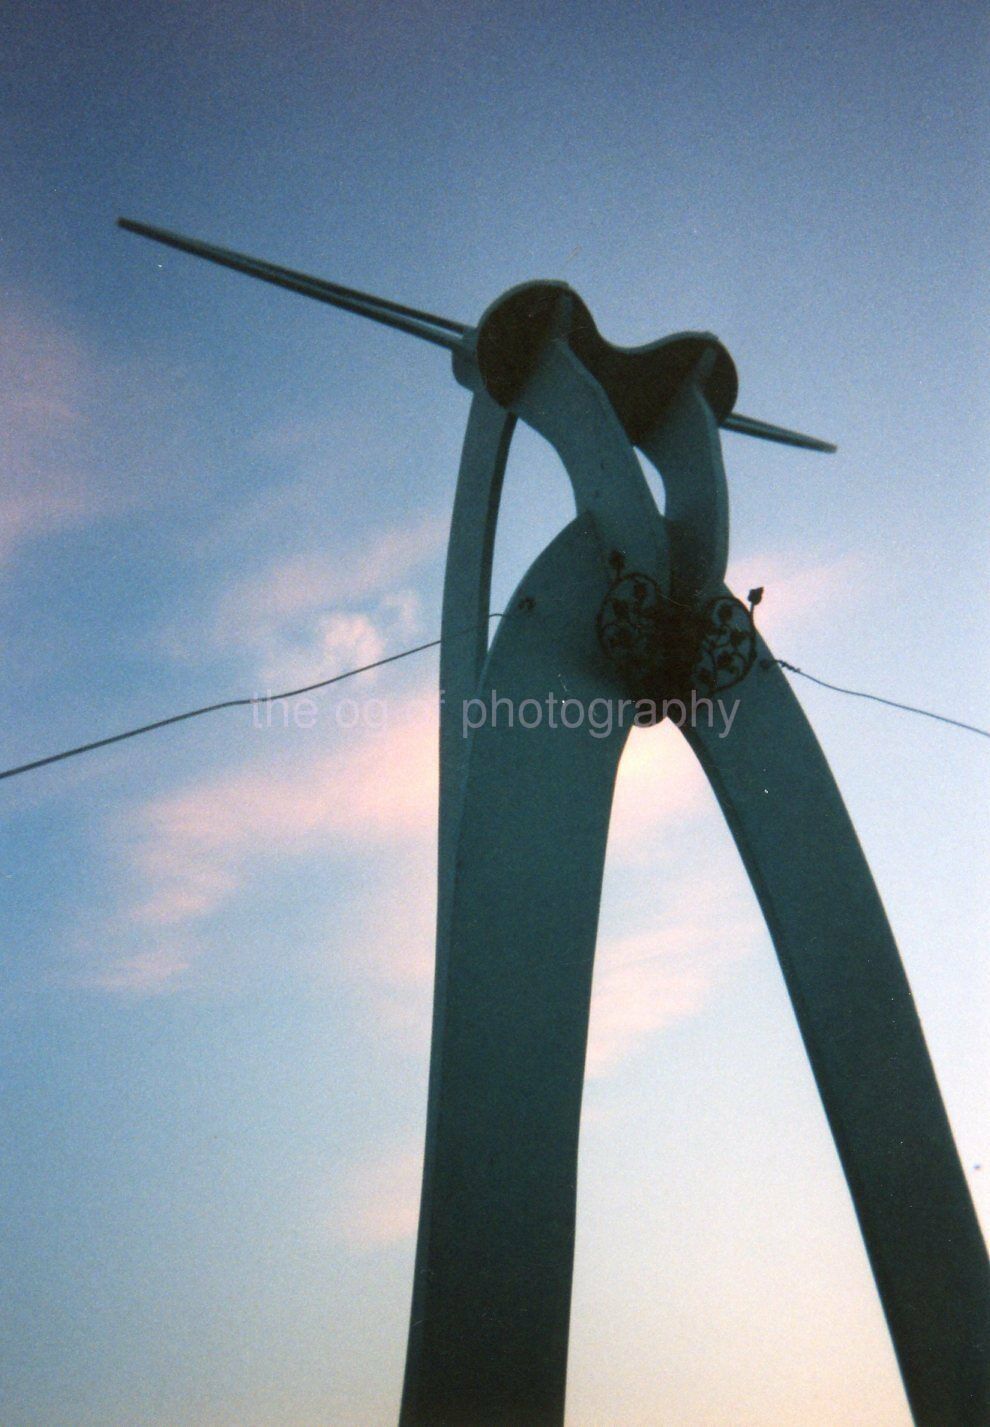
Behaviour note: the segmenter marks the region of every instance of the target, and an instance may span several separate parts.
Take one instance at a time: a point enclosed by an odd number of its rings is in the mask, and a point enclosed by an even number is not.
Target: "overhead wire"
[[[872,701],[897,709],[935,720],[985,737],[990,738],[990,730],[929,710],[890,699],[871,693],[852,689],[829,682],[809,673],[782,659],[769,659],[762,661],[764,667],[775,665],[791,673],[796,674],[822,687],[839,693]]]
[[[222,710],[290,699],[326,687],[443,644],[447,640],[475,632],[493,619],[501,617],[501,612],[492,612],[486,620],[442,638],[429,641],[325,679],[277,694],[267,694],[262,701],[256,696],[239,697],[220,701],[147,723],[117,734],[95,740],[0,771],[0,779],[5,779],[174,724]]]
[[[493,619],[502,617],[502,612],[492,612],[484,621],[444,637],[425,642],[322,680],[276,694],[268,694],[263,701],[256,696],[245,696],[220,701],[147,723],[128,730],[79,745],[0,771],[0,781],[178,723],[223,710],[254,705],[260,702],[274,702],[286,700],[316,691],[441,645],[448,640],[475,632]],[[763,668],[776,666],[834,692],[879,703],[888,707],[922,716],[990,739],[990,730],[932,711],[867,692],[852,689],[826,681],[782,659],[768,658],[760,661]]]

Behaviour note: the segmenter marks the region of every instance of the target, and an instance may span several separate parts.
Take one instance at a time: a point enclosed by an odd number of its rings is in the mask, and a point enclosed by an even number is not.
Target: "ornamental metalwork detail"
[[[763,590],[750,591],[750,607],[727,593],[717,596],[698,610],[666,598],[655,580],[640,571],[623,571],[618,557],[612,557],[617,576],[599,610],[596,623],[598,639],[603,651],[639,696],[650,696],[659,691],[671,694],[692,689],[704,695],[718,693],[739,683],[753,666],[756,656],[756,634],[752,611]]]

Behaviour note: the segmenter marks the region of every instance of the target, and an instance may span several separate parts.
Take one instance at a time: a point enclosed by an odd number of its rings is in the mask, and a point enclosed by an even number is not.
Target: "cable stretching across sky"
[[[249,706],[263,701],[253,697],[241,696],[211,704],[153,721],[116,734],[101,738],[0,771],[0,781],[175,724],[223,710]],[[775,663],[786,671],[808,679],[822,687],[843,694],[866,699],[900,710],[929,718],[989,738],[989,730],[934,712],[869,693],[850,689],[827,682],[778,658]],[[267,695],[263,702],[285,700],[319,690],[442,644],[443,639],[435,639],[320,681],[280,693]],[[499,611],[490,615],[490,619],[502,617]],[[464,634],[475,632],[467,629]]]

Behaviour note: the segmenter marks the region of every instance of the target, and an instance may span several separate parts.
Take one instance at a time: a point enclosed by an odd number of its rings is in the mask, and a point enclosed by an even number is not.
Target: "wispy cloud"
[[[266,693],[298,687],[354,669],[362,668],[381,659],[398,632],[393,622],[382,617],[383,611],[376,610],[374,614],[339,610],[316,616],[305,633],[283,641],[270,640],[262,653],[260,679]],[[400,626],[402,634],[408,632]]]
[[[30,311],[26,304],[6,296],[0,304],[0,559],[7,561],[17,547],[28,540],[52,533],[85,519],[95,505],[80,468],[80,443],[86,432],[85,412],[91,398],[94,378],[93,362],[80,343],[50,320]]]
[[[335,1238],[342,1238],[353,1250],[366,1251],[386,1247],[412,1238],[417,1227],[423,1158],[423,1144],[411,1144],[363,1160],[353,1165],[341,1176],[334,1193],[332,1212],[323,1217],[326,1231]]]
[[[170,359],[146,353],[111,354],[97,346],[38,297],[10,291],[0,294],[0,562],[7,562],[30,542],[94,520],[112,519],[138,505],[161,505],[180,498],[189,481],[190,458],[177,414],[166,393],[174,393],[176,373]]]
[[[362,601],[391,598],[390,607],[400,611],[403,588],[409,576],[424,562],[439,555],[446,531],[442,522],[427,519],[409,527],[390,528],[355,548],[329,556],[324,550],[301,553],[275,563],[264,572],[236,582],[220,598],[212,623],[217,643],[262,646],[302,619],[360,605]]]
[[[132,866],[146,893],[131,909],[131,920],[159,926],[182,924],[209,915],[237,892],[250,865],[260,860],[308,852],[317,846],[331,846],[338,855],[361,855],[379,846],[421,841],[435,825],[437,772],[435,721],[425,700],[407,698],[378,704],[385,719],[382,727],[361,727],[336,737],[331,751],[285,761],[274,771],[267,760],[218,775],[147,803],[130,815],[133,833]]]
[[[711,796],[704,774],[684,739],[670,726],[632,730],[620,766],[609,833],[609,858],[618,864],[628,866],[655,859],[658,835],[662,827],[711,811]]]
[[[89,971],[79,979],[87,986],[119,995],[144,998],[174,991],[183,983],[200,950],[195,941],[187,935],[172,935],[155,939],[154,944],[124,955],[107,955],[101,952],[92,957]]]
[[[409,525],[385,528],[346,549],[301,551],[273,562],[263,572],[233,581],[222,591],[205,619],[211,651],[235,652],[246,659],[258,693],[296,687],[371,663],[422,638],[420,594],[414,585],[422,566],[440,556],[445,532],[443,522],[421,520]],[[202,654],[202,637],[197,629],[195,643],[173,629],[164,631],[162,645],[172,657],[185,660]]]
[[[81,491],[40,489],[30,493],[0,493],[0,565],[8,562],[16,548],[30,540],[49,535],[84,521],[92,512],[92,508]]]
[[[798,549],[768,553],[732,561],[728,573],[729,587],[743,600],[751,587],[764,586],[765,595],[757,613],[757,623],[770,644],[814,627],[819,621],[833,619],[837,611],[854,606],[868,593],[872,563],[866,550],[850,552],[826,561],[811,560]]]
[[[662,904],[651,908],[654,924],[650,929],[602,939],[597,952],[587,1062],[588,1076],[605,1075],[665,1027],[700,1013],[735,963],[751,954],[764,934],[756,904],[738,896],[717,872],[701,875],[680,869],[675,861],[665,876]]]

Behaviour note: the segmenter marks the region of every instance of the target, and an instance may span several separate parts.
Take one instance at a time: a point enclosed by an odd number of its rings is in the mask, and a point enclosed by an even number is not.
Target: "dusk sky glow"
[[[766,588],[757,621],[776,655],[829,680],[988,725],[987,640],[988,25],[969,3],[514,3],[78,3],[11,0],[5,12],[0,323],[0,763],[5,767],[200,704],[307,683],[437,637],[445,539],[468,400],[441,350],[117,230],[122,214],[471,323],[503,289],[529,278],[563,278],[582,294],[605,338],[632,346],[683,328],[715,331],[737,362],[742,412],[837,442],[831,457],[725,434],[732,523],[729,585]],[[11,1427],[377,1427],[396,1421],[408,1320],[429,1049],[435,871],[437,658],[434,650],[324,691],[310,728],[278,708],[269,728],[243,708],[169,729],[0,784],[0,899],[4,915],[0,1420]],[[567,1427],[907,1427],[910,1418],[848,1195],[765,927],[714,798],[676,729],[637,730],[622,763],[606,872],[582,1131]],[[990,1219],[987,741],[795,681],[858,829],[902,953],[982,1224]],[[523,430],[514,439],[496,551],[495,608],[573,509],[557,456]]]

